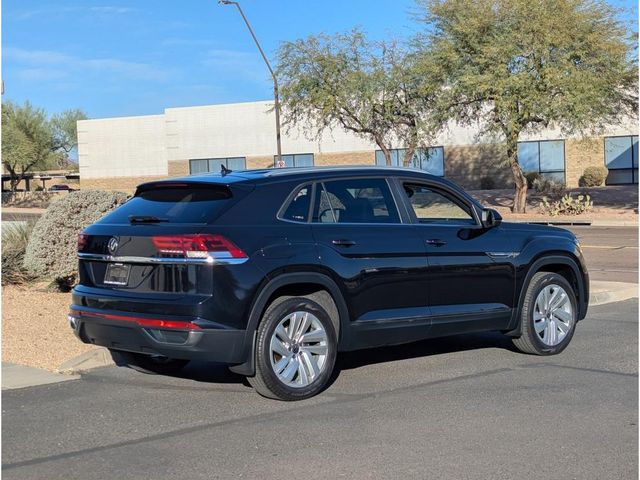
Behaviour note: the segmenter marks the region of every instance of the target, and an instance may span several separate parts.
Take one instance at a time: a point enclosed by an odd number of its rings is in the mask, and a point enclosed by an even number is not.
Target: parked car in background
[[[527,354],[550,355],[562,352],[572,340],[577,322],[586,316],[589,294],[589,279],[578,239],[568,230],[536,225],[503,223],[498,211],[486,209],[453,182],[417,170],[381,167],[353,168],[289,168],[199,175],[142,184],[129,201],[82,232],[78,238],[79,283],[74,289],[69,322],[82,342],[109,347],[119,363],[148,372],[175,373],[192,359],[227,363],[233,371],[245,375],[261,395],[284,400],[304,399],[319,393],[329,382],[338,352],[388,345],[468,332],[499,331],[513,338],[516,347]]]
[[[68,185],[64,184],[55,184],[50,187],[49,187],[48,191],[53,192],[58,192],[65,191],[69,192],[74,191],[76,190],[72,188]]]

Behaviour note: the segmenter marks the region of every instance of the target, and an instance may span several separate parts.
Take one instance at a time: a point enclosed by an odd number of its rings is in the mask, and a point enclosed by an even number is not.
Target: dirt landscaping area
[[[591,196],[594,206],[592,211],[578,216],[570,217],[576,220],[600,220],[638,222],[638,196],[639,191],[637,185],[625,185],[623,186],[615,186],[567,189],[566,193],[570,193],[575,197],[580,194],[587,194]],[[530,189],[527,196],[527,213],[523,215],[512,214],[510,210],[513,200],[514,190],[484,190],[470,191],[469,193],[487,207],[494,208],[507,220],[534,221],[540,219],[547,219],[552,218],[542,212],[539,205],[545,195],[551,199],[550,195],[541,194]]]
[[[62,363],[92,348],[76,339],[67,323],[67,315],[71,297],[71,293],[56,293],[44,291],[44,286],[16,287],[18,286],[2,286],[2,361],[55,371]]]

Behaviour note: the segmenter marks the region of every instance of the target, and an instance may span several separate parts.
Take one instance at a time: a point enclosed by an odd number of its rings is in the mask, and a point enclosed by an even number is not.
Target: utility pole
[[[219,0],[219,4],[226,5],[235,5],[243,19],[257,47],[273,79],[274,105],[276,124],[276,136],[277,156],[273,166],[281,166],[282,157],[281,144],[280,115],[280,109],[279,94],[277,78],[270,64],[268,59],[259,43],[257,38],[239,3],[240,2],[229,0]]]

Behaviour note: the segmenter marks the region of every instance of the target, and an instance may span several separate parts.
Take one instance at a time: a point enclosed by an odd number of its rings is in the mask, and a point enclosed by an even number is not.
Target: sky
[[[265,66],[235,6],[220,6],[216,0],[102,0],[3,0],[2,5],[2,75],[5,85],[4,100],[27,101],[52,113],[79,107],[91,118],[154,114],[161,114],[164,108],[262,100],[272,98],[272,84]],[[407,38],[420,28],[411,17],[416,7],[415,0],[242,0],[242,6],[268,56],[272,59],[280,43],[322,32],[330,33],[346,31],[358,25],[373,38]],[[617,0],[614,4],[630,10],[624,18],[637,28],[637,1]]]

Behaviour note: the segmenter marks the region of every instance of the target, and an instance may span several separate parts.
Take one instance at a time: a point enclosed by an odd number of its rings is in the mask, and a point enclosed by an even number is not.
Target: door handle
[[[446,241],[439,239],[427,239],[426,242],[427,245],[434,246],[438,247],[446,245]]]
[[[337,246],[350,247],[356,245],[356,242],[352,240],[346,239],[334,239],[336,240],[332,240],[332,244]]]

